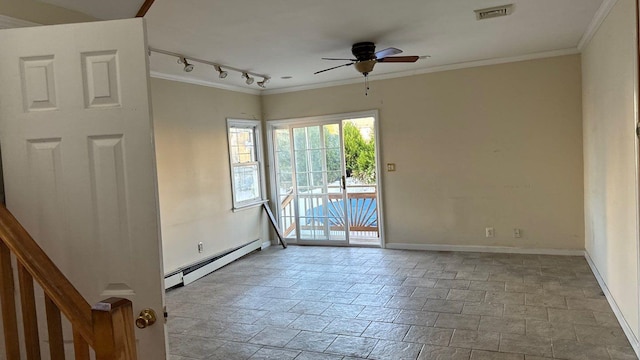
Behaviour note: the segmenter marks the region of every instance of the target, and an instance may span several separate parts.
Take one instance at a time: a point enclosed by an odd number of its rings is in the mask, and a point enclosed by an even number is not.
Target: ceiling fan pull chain
[[[366,75],[364,76],[365,80],[365,96],[368,96],[369,86],[368,76]]]

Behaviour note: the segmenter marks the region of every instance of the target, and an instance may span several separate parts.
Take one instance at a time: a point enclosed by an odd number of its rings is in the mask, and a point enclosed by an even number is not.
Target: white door
[[[112,296],[132,299],[135,317],[142,309],[151,308],[161,317],[155,325],[137,331],[139,359],[164,359],[166,355],[163,320],[163,286],[155,161],[150,104],[145,27],[142,18],[114,21],[0,30],[0,137],[7,205],[9,209],[91,304]]]

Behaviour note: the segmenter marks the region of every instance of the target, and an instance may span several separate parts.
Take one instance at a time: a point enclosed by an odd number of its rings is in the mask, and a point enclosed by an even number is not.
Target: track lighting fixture
[[[223,79],[227,77],[228,76],[228,72],[227,71],[223,71],[219,65],[214,65],[214,69],[219,73],[219,78]]]
[[[190,61],[213,66],[220,79],[224,79],[228,77],[228,71],[233,71],[241,74],[247,85],[255,84],[261,88],[266,88],[266,84],[270,81],[270,77],[267,75],[256,73],[226,65],[221,65],[220,64],[205,60],[192,57],[189,57]],[[159,49],[149,48],[149,55],[153,52],[162,54],[178,58],[177,62],[184,65],[184,71],[189,72],[193,71],[194,65],[188,61],[186,57],[181,54]],[[255,78],[262,78],[262,81],[255,82]],[[224,66],[225,70],[221,67]]]
[[[262,88],[266,88],[266,84],[269,82],[270,78],[266,77],[264,77],[262,81],[257,82],[257,85]]]
[[[250,76],[249,76],[247,72],[243,72],[242,74],[242,78],[246,79],[245,83],[248,85],[249,85],[253,84],[254,80],[254,78]]]
[[[194,67],[194,65],[189,63],[185,57],[180,57],[177,63],[184,64],[184,70],[185,72],[189,72],[193,71]]]

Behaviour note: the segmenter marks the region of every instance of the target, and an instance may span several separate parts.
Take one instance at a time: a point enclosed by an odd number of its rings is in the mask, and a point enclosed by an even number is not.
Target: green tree
[[[345,161],[347,174],[357,178],[367,184],[372,184],[376,182],[375,173],[375,140],[372,138],[367,141],[363,137],[359,129],[353,123],[347,122],[343,126],[345,154]]]
[[[358,156],[364,147],[364,140],[358,128],[353,124],[348,122],[343,125],[345,157],[345,163],[347,175],[353,175],[358,169]]]
[[[365,143],[365,147],[358,157],[358,170],[355,175],[358,178],[366,184],[376,184],[375,159],[375,143],[373,138]]]

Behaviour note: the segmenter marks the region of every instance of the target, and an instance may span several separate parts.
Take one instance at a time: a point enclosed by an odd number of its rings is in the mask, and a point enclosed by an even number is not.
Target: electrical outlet
[[[495,237],[494,236],[494,228],[492,227],[487,227],[485,230],[485,234],[487,238]]]
[[[514,228],[513,233],[513,237],[516,238],[521,238],[521,229],[518,228]]]
[[[204,243],[200,242],[198,244],[198,252],[201,253],[203,252],[203,244]]]

